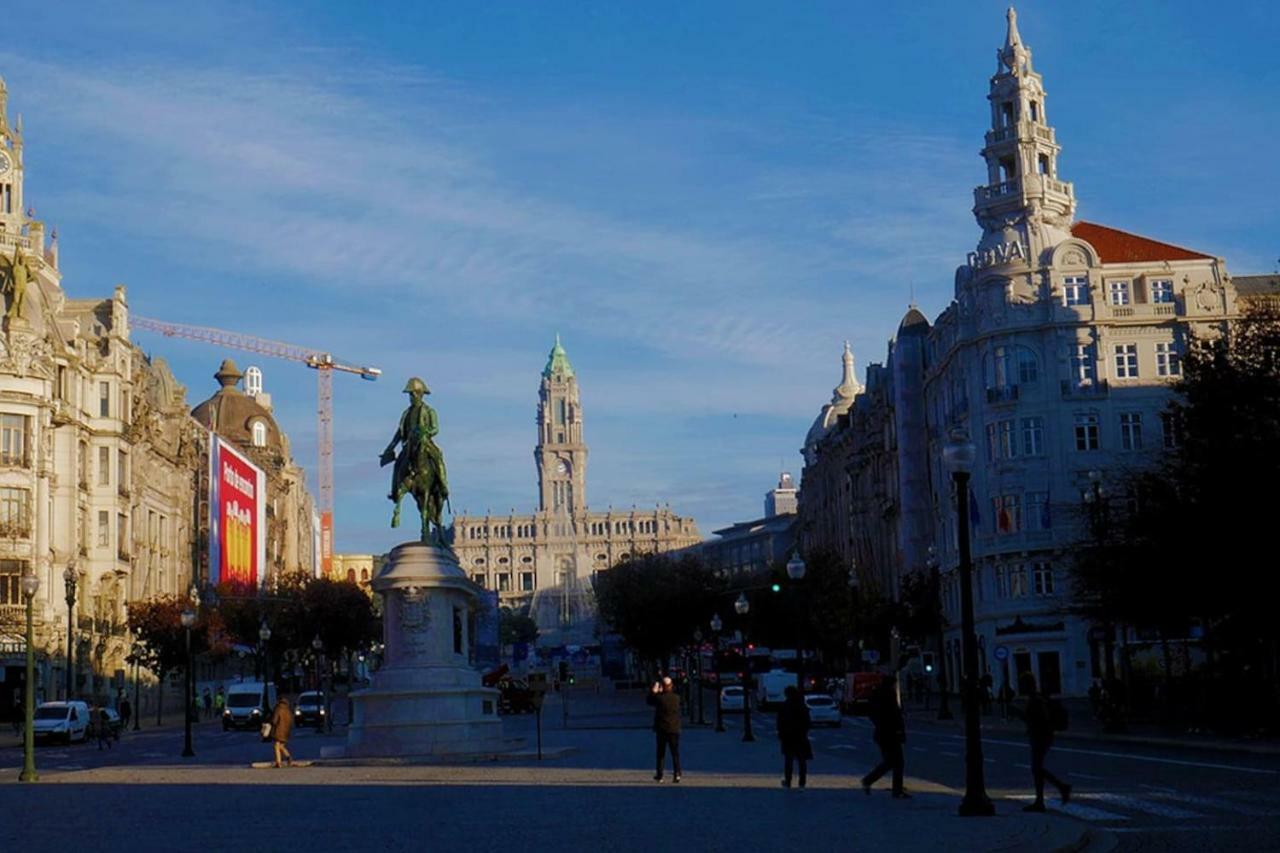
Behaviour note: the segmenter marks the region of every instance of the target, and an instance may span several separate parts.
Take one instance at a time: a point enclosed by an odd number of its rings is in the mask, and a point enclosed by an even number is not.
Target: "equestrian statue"
[[[422,399],[431,392],[420,378],[412,377],[403,391],[410,395],[411,403],[402,415],[396,432],[380,458],[381,466],[394,463],[390,497],[395,506],[390,527],[399,527],[401,499],[407,494],[414,496],[421,518],[421,542],[445,547],[442,513],[449,496],[443,453],[433,440],[439,430],[437,413]]]

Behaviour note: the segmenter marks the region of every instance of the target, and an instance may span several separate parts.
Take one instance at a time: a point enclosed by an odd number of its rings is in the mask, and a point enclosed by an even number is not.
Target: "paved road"
[[[1072,803],[1065,806],[1051,798],[1049,807],[1116,835],[1119,850],[1280,850],[1280,758],[1201,749],[1112,744],[1062,735],[1049,755],[1048,767],[1075,785]],[[910,725],[906,755],[908,776],[964,787],[964,741],[952,725],[913,720]],[[984,766],[988,791],[1002,812],[1016,809],[1033,799],[1027,744],[1014,734],[1001,732],[984,737]],[[841,728],[816,730],[812,737],[819,760],[814,765],[828,771],[837,766],[859,775],[879,760],[869,723],[863,718],[846,718]],[[757,727],[757,736],[774,737],[772,721],[765,717]],[[739,719],[728,722],[736,738],[742,734]]]
[[[848,717],[841,728],[816,730],[813,791],[778,792],[779,761],[771,716],[756,716],[757,743],[741,744],[740,719],[731,716],[726,734],[694,728],[685,737],[686,780],[679,789],[648,780],[651,743],[646,727],[647,712],[622,702],[591,713],[584,699],[571,707],[568,730],[554,700],[543,717],[546,745],[572,745],[577,751],[554,762],[479,766],[474,768],[407,767],[378,769],[318,767],[292,771],[248,770],[248,763],[270,756],[253,732],[222,732],[214,723],[196,726],[196,759],[181,759],[182,730],[174,728],[129,733],[110,751],[93,744],[41,747],[36,754],[46,785],[0,787],[6,813],[29,815],[67,831],[126,832],[134,850],[175,848],[173,839],[208,824],[207,813],[269,812],[287,834],[321,827],[334,842],[384,830],[370,822],[388,809],[431,812],[438,827],[487,826],[491,833],[474,850],[508,849],[512,835],[534,830],[546,840],[563,836],[564,848],[598,845],[601,832],[620,833],[629,840],[611,840],[614,849],[639,849],[648,823],[698,839],[701,849],[760,849],[767,832],[793,829],[802,836],[818,833],[820,849],[911,848],[892,832],[916,832],[932,843],[925,827],[938,820],[936,832],[1047,832],[1053,825],[1018,823],[1031,790],[1026,745],[1013,735],[992,733],[985,741],[987,785],[1001,813],[989,830],[951,817],[963,779],[963,742],[952,725],[912,721],[907,748],[909,786],[923,795],[906,804],[858,795],[855,780],[878,759],[866,720]],[[1050,767],[1076,784],[1075,800],[1056,812],[1111,834],[1122,850],[1280,850],[1280,758],[1134,745],[1117,746],[1062,737],[1050,756]],[[339,744],[343,737],[300,730],[292,744],[297,759],[319,759],[321,746]],[[62,817],[67,784],[93,799],[95,808]],[[18,748],[0,748],[0,779],[13,779],[22,761]],[[532,736],[532,719],[508,718],[510,732]],[[378,842],[388,849],[401,849],[394,832]],[[952,849],[986,849],[977,841]],[[154,827],[137,836],[139,824]]]

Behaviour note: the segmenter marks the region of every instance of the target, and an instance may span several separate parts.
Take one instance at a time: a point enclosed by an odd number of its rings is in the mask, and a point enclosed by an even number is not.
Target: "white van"
[[[76,700],[41,703],[34,711],[33,736],[36,740],[62,740],[69,744],[74,741],[85,742],[88,738],[88,726],[90,718],[90,709],[86,702]]]
[[[228,686],[225,692],[226,702],[222,719],[223,730],[236,728],[258,729],[263,721],[268,720],[277,700],[276,686],[272,683],[250,682],[242,682]]]

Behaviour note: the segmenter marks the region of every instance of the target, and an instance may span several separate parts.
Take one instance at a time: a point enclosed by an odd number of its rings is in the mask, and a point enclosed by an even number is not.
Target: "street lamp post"
[[[67,656],[65,676],[65,698],[68,702],[73,698],[74,662],[75,658],[74,631],[76,592],[77,581],[78,577],[74,560],[68,564],[63,574],[67,607]]]
[[[722,734],[725,730],[723,722],[722,693],[722,673],[720,667],[720,633],[723,627],[722,621],[718,614],[713,614],[710,623],[714,641],[713,652],[713,670],[715,674],[716,718],[715,732]]]
[[[938,720],[953,720],[953,715],[949,703],[946,678],[945,659],[943,648],[941,625],[939,624],[936,680],[939,687],[939,703]],[[929,572],[930,589],[934,599],[930,605],[940,609],[940,585],[939,562],[935,546],[929,545],[926,566]]]
[[[140,731],[141,706],[140,705],[140,676],[141,646],[135,644],[133,648],[134,656],[134,706],[132,710],[133,720],[133,731]]]
[[[261,622],[259,631],[260,647],[260,659],[262,691],[261,700],[261,710],[263,722],[268,719],[271,711],[268,705],[269,700],[267,686],[270,682],[270,675],[268,651],[268,642],[273,635],[264,616]]]
[[[23,729],[24,764],[18,780],[25,782],[37,782],[38,778],[34,757],[35,667],[33,617],[33,606],[34,598],[39,586],[39,577],[33,573],[27,573],[22,577],[21,588],[25,603],[26,630],[25,634],[26,656],[26,666],[24,690],[24,700],[25,722]]]
[[[190,591],[188,605],[182,612],[180,619],[185,632],[186,675],[183,702],[184,724],[184,746],[182,757],[195,757],[192,742],[192,697],[194,693],[194,679],[191,640],[191,633],[196,621],[196,608],[199,602],[197,588],[193,585]]]
[[[975,633],[969,519],[969,480],[977,451],[963,428],[954,428],[943,450],[943,459],[954,480],[958,519],[958,540],[961,593],[963,664],[962,683],[966,749],[966,788],[959,812],[961,816],[991,816],[995,814],[994,806],[985,791],[984,771],[979,713],[978,680],[978,653]]]
[[[695,645],[695,676],[698,689],[697,701],[698,705],[698,725],[705,725],[703,672],[701,666],[701,658],[703,635],[699,627],[694,633]]]
[[[805,693],[804,668],[805,639],[803,628],[805,613],[799,613],[796,624],[797,632],[797,667],[796,674],[797,688],[803,698]],[[786,565],[786,572],[798,592],[806,574],[807,568],[797,549]]]
[[[320,659],[323,648],[323,642],[317,633],[312,641],[311,645],[314,653],[314,674],[317,705],[316,724],[317,729],[324,729],[325,722],[318,711],[325,706],[321,704],[323,697],[321,683],[321,674]]]
[[[744,653],[743,696],[744,732],[742,738],[743,742],[754,742],[755,738],[752,731],[750,710],[751,700],[751,670],[750,657]],[[734,604],[735,611],[743,622],[742,635],[744,648],[746,645],[745,618],[749,612],[750,606],[745,592],[741,592]]]

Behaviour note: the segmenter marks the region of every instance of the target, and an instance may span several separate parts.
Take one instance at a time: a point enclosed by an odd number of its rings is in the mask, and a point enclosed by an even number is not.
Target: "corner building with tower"
[[[1047,93],[1011,10],[989,90],[990,124],[982,151],[986,180],[974,190],[973,212],[982,232],[978,244],[955,273],[953,302],[931,323],[913,308],[890,346],[889,369],[871,365],[866,386],[888,385],[879,401],[858,389],[832,402],[845,412],[829,418],[828,406],[808,438],[800,502],[801,538],[804,547],[839,544],[861,571],[885,575],[880,586],[888,594],[903,574],[938,568],[947,626],[941,651],[950,688],[957,691],[962,667],[956,505],[941,453],[953,428],[963,428],[978,449],[969,502],[980,675],[991,673],[995,688],[1029,670],[1047,692],[1083,696],[1093,680],[1114,672],[1140,639],[1120,625],[1112,633],[1073,611],[1071,583],[1072,549],[1091,535],[1090,513],[1129,498],[1119,492],[1119,473],[1148,465],[1178,445],[1178,430],[1165,411],[1191,341],[1222,335],[1250,299],[1267,297],[1258,277],[1239,289],[1218,257],[1076,218],[1076,191],[1059,173],[1060,146],[1046,108]],[[889,478],[869,476],[886,450],[892,455]],[[888,426],[877,433],[859,427],[877,422]]]
[[[701,538],[695,520],[675,514],[668,508],[590,511],[586,501],[586,471],[588,450],[583,431],[583,412],[576,373],[558,336],[541,376],[537,414],[537,441],[534,451],[539,493],[538,511],[524,515],[455,516],[451,530],[452,547],[467,575],[477,584],[496,591],[503,606],[530,603],[538,592],[552,592],[551,599],[570,599],[588,590],[593,576],[638,554],[672,551],[697,544]]]

